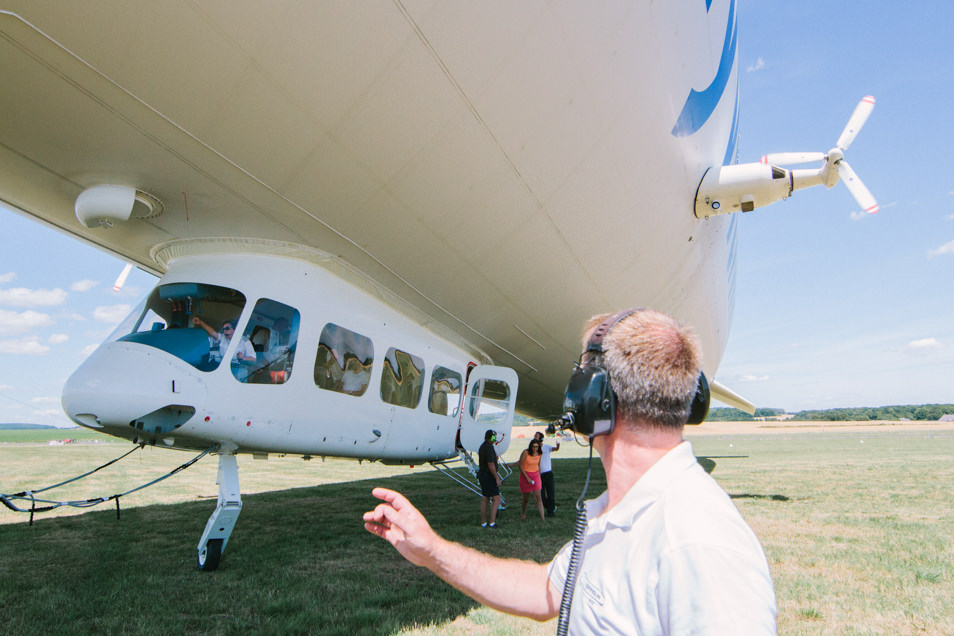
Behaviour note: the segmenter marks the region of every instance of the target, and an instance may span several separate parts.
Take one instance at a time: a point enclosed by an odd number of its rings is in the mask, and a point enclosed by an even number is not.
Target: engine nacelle
[[[697,191],[695,202],[695,216],[699,218],[742,211],[747,212],[789,197],[795,188],[791,172],[780,167],[758,163],[747,163],[709,168],[705,174]]]

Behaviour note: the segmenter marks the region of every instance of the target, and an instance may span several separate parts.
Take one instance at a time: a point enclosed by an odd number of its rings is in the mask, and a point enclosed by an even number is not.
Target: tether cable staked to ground
[[[214,445],[160,477],[121,493],[114,494],[107,497],[96,497],[80,500],[72,500],[68,501],[47,499],[39,499],[34,495],[77,481],[117,462],[145,446],[141,444],[131,450],[105,464],[83,474],[53,485],[39,489],[22,491],[14,494],[0,494],[0,502],[12,511],[31,514],[29,524],[32,525],[36,513],[45,512],[65,506],[77,508],[86,508],[95,506],[114,499],[116,506],[117,520],[120,516],[120,498],[158,483],[191,466],[204,456],[218,449],[218,445]],[[22,508],[13,502],[25,500],[30,501],[30,508]],[[36,504],[45,504],[40,506]]]

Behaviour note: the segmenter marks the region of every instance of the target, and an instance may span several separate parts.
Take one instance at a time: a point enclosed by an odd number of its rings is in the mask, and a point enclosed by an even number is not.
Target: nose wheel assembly
[[[239,487],[237,458],[233,451],[220,451],[217,478],[219,489],[216,507],[209,519],[197,547],[197,564],[199,569],[205,571],[216,570],[242,507],[241,497]]]

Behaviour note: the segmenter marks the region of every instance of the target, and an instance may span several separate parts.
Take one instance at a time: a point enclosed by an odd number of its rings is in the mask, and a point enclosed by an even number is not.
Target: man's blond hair
[[[702,353],[699,338],[691,328],[658,311],[645,309],[637,311],[614,325],[603,340],[603,353],[594,358],[592,363],[601,365],[608,370],[612,387],[617,397],[617,417],[632,422],[640,420],[662,427],[681,427],[687,422],[702,366]],[[583,344],[585,350],[594,329],[614,314],[602,314],[591,318],[585,325]]]

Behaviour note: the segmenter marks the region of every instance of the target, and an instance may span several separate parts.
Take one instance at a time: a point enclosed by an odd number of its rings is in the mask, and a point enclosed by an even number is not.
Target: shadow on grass
[[[730,494],[731,499],[744,499],[765,500],[787,502],[791,499],[787,496],[776,494],[769,495],[744,493],[746,494]]]
[[[548,561],[572,535],[573,516],[561,514],[544,522],[519,520],[520,495],[514,478],[503,485],[510,508],[500,514],[500,531],[492,532],[479,528],[479,499],[434,471],[421,474],[248,495],[218,571],[202,573],[195,568],[195,546],[215,503],[207,501],[124,509],[120,521],[111,509],[70,517],[38,519],[32,528],[25,523],[0,525],[0,545],[5,547],[0,565],[0,621],[6,633],[248,634],[391,634],[415,625],[442,624],[470,611],[476,604],[420,567],[408,564],[389,544],[364,531],[360,515],[376,504],[369,491],[376,485],[402,491],[427,516],[433,528],[447,538],[499,556]],[[571,511],[585,477],[586,459],[554,459],[558,506]],[[588,497],[600,493],[606,485],[600,462],[596,462]]]
[[[749,455],[722,455],[720,456],[715,455],[711,456],[696,456],[697,461],[707,473],[712,474],[717,466],[717,462],[713,461],[716,459],[747,459]]]

